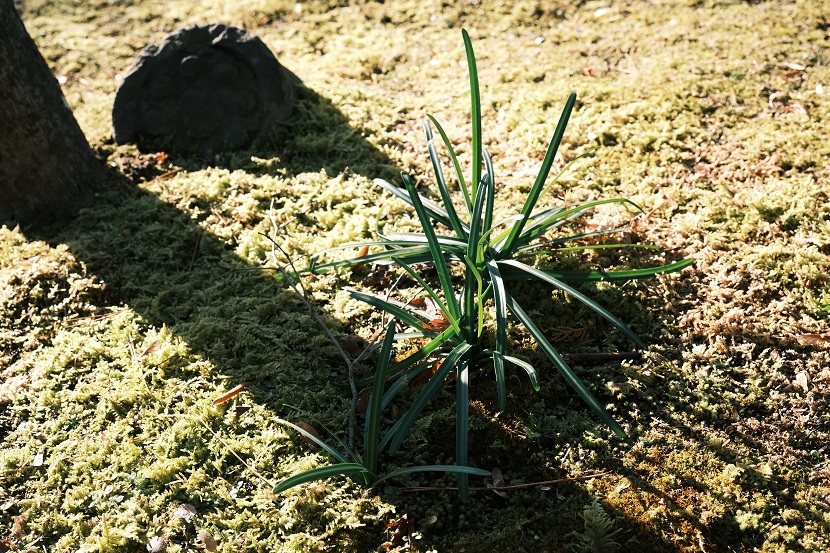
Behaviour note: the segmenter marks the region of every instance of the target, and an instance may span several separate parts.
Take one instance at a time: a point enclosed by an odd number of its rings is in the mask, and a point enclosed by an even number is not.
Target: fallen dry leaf
[[[367,245],[368,246],[364,246],[360,249],[357,257],[363,257],[367,255],[369,251],[369,246]],[[366,265],[361,263],[354,266],[354,270],[357,271],[363,268]]]
[[[28,520],[28,516],[24,514],[13,517],[13,525],[11,533],[11,537],[15,539],[21,539],[25,536],[28,531],[27,526]]]
[[[364,414],[368,411],[368,409],[372,388],[370,387],[362,390],[358,398],[356,408],[359,413]]]
[[[493,482],[492,484],[488,484],[487,487],[502,487],[506,485],[506,484],[501,471],[497,466],[491,470],[491,475]],[[508,497],[507,492],[502,490],[498,490],[494,489],[494,493],[505,499]]]
[[[809,346],[826,345],[830,344],[830,333],[823,333],[819,334],[805,334],[801,335],[796,338],[799,344],[803,346]]]
[[[156,339],[140,354],[139,358],[144,358],[154,352],[158,350],[158,349],[161,344],[161,339]]]
[[[399,519],[387,524],[387,528],[396,528],[390,541],[383,545],[387,550],[393,547],[402,547],[405,543],[404,538],[411,538],[411,534],[415,531],[415,519],[411,514],[406,513]]]
[[[362,285],[373,288],[382,288],[387,286],[391,283],[386,268],[382,265],[375,265],[375,269],[369,273],[367,275],[362,281]]]
[[[442,332],[451,326],[450,322],[443,314],[440,318],[436,318],[423,325],[423,329],[426,331],[437,332]]]
[[[435,300],[430,297],[416,297],[407,302],[408,305],[421,309],[433,315],[437,316],[441,314],[441,310],[439,304]]]
[[[804,71],[802,70],[797,70],[793,69],[785,72],[784,71],[783,78],[786,80],[790,80],[797,77],[801,77],[804,73]]]
[[[197,538],[205,547],[206,550],[212,552],[217,551],[218,547],[218,543],[212,536],[209,532],[203,530],[198,533]]]
[[[175,518],[179,518],[184,520],[188,523],[192,522],[193,517],[197,515],[197,511],[195,507],[189,504],[180,504],[176,511],[174,515]]]
[[[437,522],[437,517],[436,515],[432,515],[420,520],[420,524],[422,527],[431,525]]]
[[[309,434],[310,434],[319,440],[320,436],[316,429],[309,424],[303,421],[299,421],[295,424],[297,426]],[[315,442],[302,433],[301,438],[308,443],[315,443]]]
[[[804,390],[804,392],[809,392],[809,382],[806,373],[802,371],[796,374],[795,384]]]
[[[149,182],[153,182],[167,180],[171,178],[176,174],[182,170],[181,168],[176,168],[166,172],[160,175],[151,181]]]
[[[419,373],[410,381],[411,385],[425,385],[432,377],[437,372],[444,360],[445,359],[439,359],[424,369]]]
[[[345,352],[354,357],[359,356],[365,348],[366,342],[362,337],[350,334],[341,337],[340,342],[340,346]]]
[[[496,487],[501,487],[505,485],[505,481],[502,474],[500,468],[496,467],[492,469],[491,474],[493,481],[493,485]]]

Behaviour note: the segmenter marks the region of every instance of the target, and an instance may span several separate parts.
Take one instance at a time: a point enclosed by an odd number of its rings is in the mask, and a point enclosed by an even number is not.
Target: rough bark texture
[[[89,203],[104,180],[104,169],[96,159],[64,98],[60,87],[24,26],[12,0],[0,0],[0,223],[20,223],[26,226],[40,226],[70,217],[81,207]]]

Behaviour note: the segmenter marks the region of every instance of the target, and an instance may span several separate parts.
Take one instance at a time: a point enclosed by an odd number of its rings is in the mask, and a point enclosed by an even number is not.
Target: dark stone
[[[140,146],[209,155],[242,147],[258,136],[266,136],[289,118],[300,80],[282,66],[259,38],[244,30],[220,24],[187,28],[169,35],[160,42],[146,47],[126,75],[116,94],[112,115],[115,139],[118,143],[135,142]]]

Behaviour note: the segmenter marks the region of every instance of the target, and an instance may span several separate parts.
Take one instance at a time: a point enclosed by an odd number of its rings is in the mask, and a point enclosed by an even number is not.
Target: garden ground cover
[[[206,547],[208,531],[221,551],[374,551],[394,537],[386,525],[408,513],[415,521],[415,551],[826,551],[830,546],[830,394],[829,338],[830,194],[830,20],[821,2],[307,2],[252,0],[231,2],[18,1],[25,24],[56,76],[92,146],[111,169],[111,191],[65,226],[40,231],[0,228],[0,543],[16,551],[143,551],[161,537],[170,552]],[[397,182],[401,169],[417,176],[425,195],[435,190],[419,120],[430,112],[443,124],[466,164],[470,127],[462,26],[473,38],[482,86],[484,139],[496,166],[499,210],[514,213],[529,189],[568,93],[579,95],[556,166],[600,145],[557,184],[545,205],[614,197],[628,197],[646,210],[623,239],[663,245],[665,262],[694,256],[694,267],[652,280],[582,287],[633,328],[650,347],[637,359],[572,366],[630,434],[626,441],[603,428],[521,331],[511,335],[511,346],[540,369],[542,391],[535,394],[523,374],[509,373],[508,412],[497,416],[493,380],[485,370],[471,379],[471,462],[488,470],[499,468],[510,491],[477,491],[463,504],[452,490],[419,490],[455,485],[452,476],[420,475],[369,492],[342,478],[272,494],[273,483],[330,459],[273,418],[282,417],[345,438],[350,399],[345,365],[300,301],[274,278],[269,235],[278,227],[277,242],[297,263],[323,249],[372,237],[378,217],[400,229],[417,229],[417,218],[371,184],[376,176]],[[251,29],[306,84],[292,122],[269,141],[206,161],[113,144],[109,115],[118,81],[142,47],[181,27],[216,21]],[[530,284],[514,287],[537,306],[532,316],[564,353],[628,352],[630,345],[602,320],[555,290]],[[335,332],[369,339],[382,323],[379,315],[349,297],[343,286],[386,290],[363,270],[303,278],[308,294]],[[384,457],[385,468],[453,461],[454,395],[449,384],[397,455]],[[550,252],[549,266],[632,266],[641,261],[626,254],[576,258]],[[582,222],[588,231],[626,222],[637,214],[613,207]],[[243,382],[249,386],[232,400],[215,406],[213,400]]]

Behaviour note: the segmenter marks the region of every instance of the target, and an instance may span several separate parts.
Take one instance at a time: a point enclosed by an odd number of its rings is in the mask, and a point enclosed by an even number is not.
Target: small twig
[[[387,302],[390,300],[392,293],[398,286],[404,277],[406,273],[401,273],[395,281],[389,288],[387,291],[385,299]],[[382,321],[382,328],[384,328],[389,324]],[[390,322],[393,317],[390,313]]]
[[[307,296],[305,289],[298,286],[279,261],[276,254],[277,248],[287,260],[296,276],[298,272],[287,252],[276,243],[276,234],[279,229],[273,210],[273,199],[269,211],[269,217],[274,229],[274,237],[264,235],[271,243],[271,255],[273,260],[286,282],[305,305],[315,320],[338,351],[347,365],[349,383],[352,395],[349,418],[348,445],[350,449],[354,449],[354,439],[355,435],[357,406],[359,398],[356,383],[354,362],[344,350],[339,341],[316,311]]]
[[[261,474],[238,455],[228,443],[208,425],[206,421],[201,416],[188,414],[176,415],[171,414],[167,415],[162,414],[161,416],[171,417],[183,416],[192,420],[196,420],[200,422],[215,438],[221,442],[234,457],[254,475],[267,484],[272,488],[275,487],[275,483],[269,480]]]
[[[191,271],[195,262],[199,252],[200,245],[205,233],[200,231],[195,244],[189,264],[187,270],[188,274]]]
[[[159,181],[167,180],[171,178],[176,174],[182,170],[181,168],[175,168],[160,175],[151,180],[146,184],[150,184]]]
[[[504,486],[480,487],[468,487],[472,491],[489,491],[491,490],[498,491],[549,485],[585,480],[611,475],[611,472],[607,471],[576,477],[572,477],[554,480]],[[458,487],[411,487],[400,490],[407,493],[426,491],[449,491],[458,490]]]
[[[562,355],[565,360],[571,362],[596,363],[600,363],[608,361],[637,360],[642,360],[642,354],[638,352],[586,352],[582,353],[567,353]]]
[[[103,313],[99,313],[87,316],[81,316],[64,319],[63,323],[66,327],[71,328],[83,323],[85,321],[98,321],[115,316],[124,310],[121,308],[115,308]]]
[[[353,448],[356,421],[356,410],[358,399],[354,369],[354,363],[342,347],[339,340],[336,338],[329,328],[316,311],[310,301],[307,297],[304,289],[300,289],[282,265],[278,265],[278,269],[287,283],[306,306],[313,317],[329,339],[336,347],[347,366],[350,386],[352,394],[352,405],[350,410],[349,425],[349,447]],[[280,247],[269,237],[272,242],[287,258],[286,252]],[[273,260],[277,263],[275,255]]]

